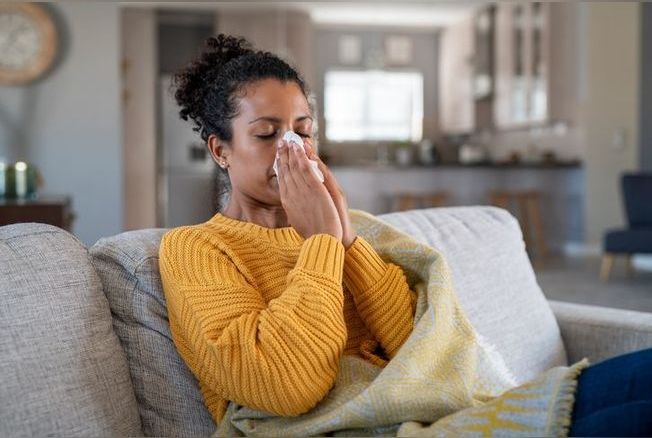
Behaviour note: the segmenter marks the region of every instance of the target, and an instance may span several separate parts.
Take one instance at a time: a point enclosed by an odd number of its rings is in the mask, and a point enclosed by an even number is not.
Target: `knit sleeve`
[[[377,340],[390,359],[394,357],[413,329],[413,317],[416,305],[416,293],[410,289],[402,269],[397,265],[383,261],[374,249],[371,244],[358,235],[352,245],[346,250],[343,281],[345,285],[352,294],[357,310],[365,324]]]
[[[201,383],[223,398],[256,409],[283,416],[295,416],[310,410],[328,393],[334,383],[347,335],[343,312],[342,279],[344,248],[339,240],[327,234],[314,235],[304,241],[295,266],[287,275],[285,289],[280,296],[265,303],[259,291],[246,279],[237,263],[225,253],[188,232],[166,234],[161,244],[160,255],[161,275],[170,318],[178,320],[179,334],[192,352],[189,367]]]

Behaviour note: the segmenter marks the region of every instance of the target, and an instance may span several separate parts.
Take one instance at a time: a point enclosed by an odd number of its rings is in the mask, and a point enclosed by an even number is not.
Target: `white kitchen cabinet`
[[[544,122],[549,119],[549,28],[550,4],[539,2],[529,3],[498,3],[496,13],[495,77],[496,85],[494,100],[494,122],[497,128],[511,128]]]
[[[578,76],[580,57],[578,30],[579,16],[578,5],[573,3],[523,2],[513,3],[501,2],[496,5],[495,52],[495,90],[493,110],[495,126],[499,129],[519,128],[559,121],[573,122],[576,118],[579,85]]]
[[[477,14],[484,12],[477,11],[466,19],[447,28],[442,33],[440,51],[440,123],[442,131],[447,135],[466,133],[493,127],[500,130],[525,128],[557,121],[574,122],[577,116],[577,105],[579,89],[578,76],[580,57],[578,30],[579,16],[578,6],[572,3],[522,2],[499,2],[493,6],[494,14],[491,24],[493,28],[493,50],[491,88],[492,93],[480,100],[474,100],[473,81],[476,74],[473,60],[477,59],[474,24]]]

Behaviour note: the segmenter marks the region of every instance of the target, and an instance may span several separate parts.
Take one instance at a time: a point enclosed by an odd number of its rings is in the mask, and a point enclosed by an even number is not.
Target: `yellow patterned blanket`
[[[311,411],[296,417],[282,417],[248,408],[231,402],[214,436],[502,436],[568,436],[577,377],[589,362],[585,359],[569,367],[554,367],[526,384],[516,386],[500,355],[477,334],[458,303],[447,264],[438,252],[370,214],[357,210],[351,210],[351,218],[356,231],[370,243],[384,260],[402,266],[411,287],[418,295],[414,329],[398,353],[383,369],[353,356],[343,356],[335,385],[326,397]]]

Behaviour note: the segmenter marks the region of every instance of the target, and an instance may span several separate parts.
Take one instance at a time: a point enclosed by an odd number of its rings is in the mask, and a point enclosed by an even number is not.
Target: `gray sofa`
[[[4,436],[29,436],[40,435],[75,436],[120,435],[177,436],[210,435],[216,427],[203,405],[197,382],[178,355],[171,340],[158,270],[158,244],[166,229],[143,229],[103,238],[88,249],[72,235],[56,227],[33,223],[0,227],[0,380],[0,433]],[[480,334],[493,344],[520,383],[551,367],[588,357],[592,361],[652,346],[652,314],[546,301],[527,258],[518,223],[506,211],[491,207],[456,207],[409,211],[381,216],[398,228],[440,250],[447,257],[461,305]]]

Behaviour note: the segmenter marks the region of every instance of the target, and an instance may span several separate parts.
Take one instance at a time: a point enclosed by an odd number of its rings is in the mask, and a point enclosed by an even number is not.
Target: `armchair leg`
[[[632,256],[632,254],[627,254],[626,259],[626,272],[628,277],[631,277],[633,273]]]
[[[608,281],[611,269],[612,269],[614,261],[614,255],[609,253],[605,253],[602,257],[600,272],[600,277],[601,281],[606,282]]]

